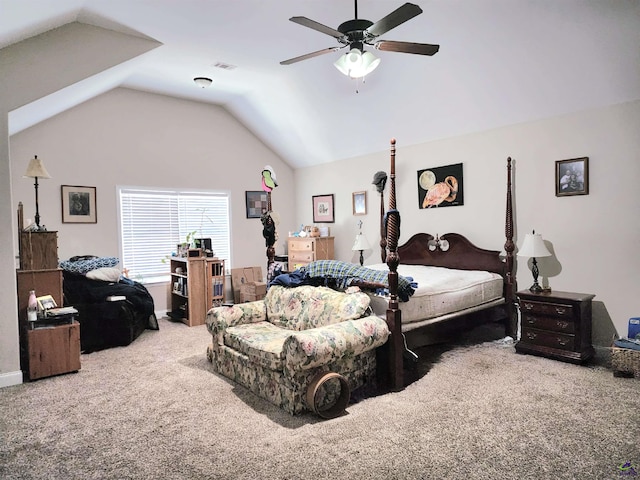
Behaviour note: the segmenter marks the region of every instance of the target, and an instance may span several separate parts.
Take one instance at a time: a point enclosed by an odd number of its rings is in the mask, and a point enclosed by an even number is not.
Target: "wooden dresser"
[[[18,314],[20,337],[20,353],[21,367],[27,380],[32,380],[77,371],[81,368],[80,324],[72,320],[69,324],[49,325],[44,322],[27,322],[27,308],[29,293],[33,289],[37,296],[51,295],[58,306],[64,306],[63,287],[63,272],[58,267],[57,240],[57,232],[20,232],[20,259],[21,269],[16,270]]]
[[[592,304],[593,294],[587,294],[555,291],[536,294],[529,291],[521,291],[517,293],[521,314],[521,338],[514,348],[519,353],[529,353],[574,363],[584,363],[595,355],[591,340]]]
[[[292,271],[313,261],[318,260],[330,260],[334,259],[334,237],[288,237],[288,261],[289,269]]]

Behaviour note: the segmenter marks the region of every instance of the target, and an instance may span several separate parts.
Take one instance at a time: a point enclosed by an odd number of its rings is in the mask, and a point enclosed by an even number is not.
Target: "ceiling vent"
[[[234,65],[228,64],[220,62],[216,62],[218,63],[213,64],[213,67],[218,68],[225,70],[232,70],[236,68],[238,68]]]

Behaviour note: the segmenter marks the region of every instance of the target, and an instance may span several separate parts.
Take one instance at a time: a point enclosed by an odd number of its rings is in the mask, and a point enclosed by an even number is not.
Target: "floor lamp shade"
[[[39,213],[38,190],[38,178],[44,178],[49,179],[51,177],[40,158],[39,160],[36,154],[33,159],[31,159],[28,165],[27,170],[24,175],[25,178],[34,178],[35,198],[36,213],[35,214],[35,223],[39,230],[40,228],[40,217]]]

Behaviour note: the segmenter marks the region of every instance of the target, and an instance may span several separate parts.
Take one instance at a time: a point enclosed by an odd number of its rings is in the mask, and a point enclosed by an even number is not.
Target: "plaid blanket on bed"
[[[373,270],[362,266],[341,261],[333,260],[319,260],[310,263],[303,268],[306,275],[311,278],[316,279],[322,278],[336,281],[338,288],[346,289],[355,279],[384,284],[388,289],[388,271]],[[401,301],[408,301],[417,286],[412,278],[404,277],[398,274],[398,296]]]

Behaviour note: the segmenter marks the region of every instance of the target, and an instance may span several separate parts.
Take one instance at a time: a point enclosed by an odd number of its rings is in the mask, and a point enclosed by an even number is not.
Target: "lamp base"
[[[543,288],[536,282],[528,289],[533,293],[541,293],[543,292]]]

